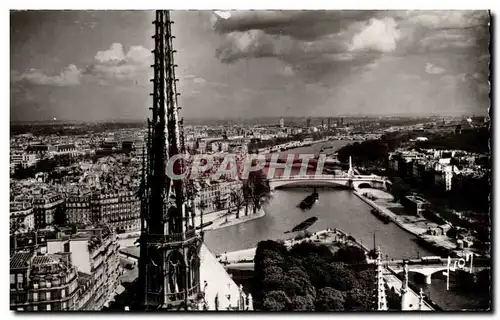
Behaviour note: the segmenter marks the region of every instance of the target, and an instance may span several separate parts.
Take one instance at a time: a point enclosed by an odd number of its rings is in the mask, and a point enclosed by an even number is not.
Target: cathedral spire
[[[165,10],[157,10],[155,14],[154,55],[153,99],[152,118],[150,122],[148,152],[147,188],[144,198],[144,209],[142,214],[143,226],[140,241],[140,258],[139,273],[140,301],[145,309],[177,309],[197,305],[196,300],[200,292],[200,257],[201,240],[192,225],[188,223],[189,217],[186,208],[186,200],[189,196],[184,180],[173,177],[171,173],[178,174],[183,173],[183,164],[179,156],[183,152],[182,141],[182,127],[179,120],[178,111],[174,57],[174,53],[172,41],[170,13]],[[169,164],[174,168],[165,167]]]

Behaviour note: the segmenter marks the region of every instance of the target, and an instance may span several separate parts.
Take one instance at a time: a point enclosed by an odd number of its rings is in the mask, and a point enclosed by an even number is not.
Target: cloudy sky
[[[198,11],[176,11],[172,13],[174,38],[181,107],[186,118],[246,118],[268,116],[405,115],[435,114],[450,115],[467,113],[484,114],[488,109],[489,17],[486,11],[246,11],[223,12]],[[54,118],[68,120],[141,120],[148,116],[152,55],[153,11],[27,11],[10,13],[11,75],[11,120],[45,120]]]

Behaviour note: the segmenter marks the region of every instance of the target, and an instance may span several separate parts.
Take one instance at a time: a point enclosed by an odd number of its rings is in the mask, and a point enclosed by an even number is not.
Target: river
[[[291,234],[283,234],[306,219],[314,216],[320,219],[307,230],[312,232],[330,228],[338,228],[349,234],[370,248],[380,246],[385,258],[392,259],[413,258],[436,255],[415,243],[415,237],[392,223],[386,225],[370,213],[370,207],[358,198],[350,190],[336,189],[318,189],[319,200],[311,210],[305,212],[296,207],[299,202],[313,191],[309,188],[296,188],[290,189],[275,190],[272,195],[272,199],[265,209],[267,214],[261,218],[225,228],[205,232],[205,242],[215,254],[254,247],[261,241],[269,239],[284,239],[289,238]],[[485,306],[479,305],[481,299],[463,290],[454,289],[455,278],[452,278],[450,291],[446,291],[446,283],[442,275],[433,275],[432,285],[425,285],[423,280],[415,274],[411,273],[410,277],[413,282],[431,296],[433,300],[445,310],[474,309]],[[329,153],[347,143],[343,141],[334,141],[323,144],[287,151],[297,153],[316,153],[322,148],[333,148],[325,151]]]

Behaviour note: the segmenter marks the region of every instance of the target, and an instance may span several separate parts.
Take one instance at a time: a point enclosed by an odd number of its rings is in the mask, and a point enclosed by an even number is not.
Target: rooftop
[[[10,269],[18,269],[27,268],[29,264],[30,259],[33,257],[34,253],[28,252],[17,252],[10,256]]]

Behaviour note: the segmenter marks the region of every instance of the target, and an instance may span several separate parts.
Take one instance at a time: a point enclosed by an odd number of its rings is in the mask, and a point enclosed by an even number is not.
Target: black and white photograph
[[[120,313],[177,311],[200,312],[283,312],[338,313],[493,311],[493,288],[492,69],[493,10],[155,10],[9,10],[10,120],[9,196],[10,313],[28,314],[99,311]]]

